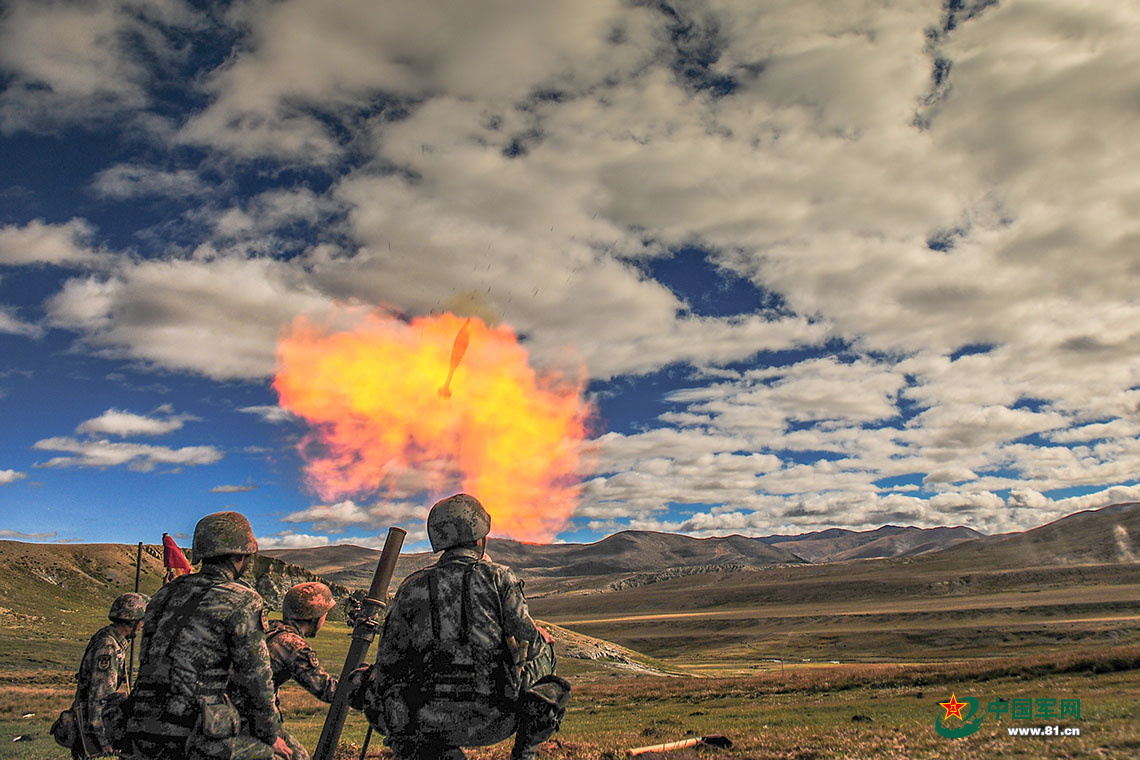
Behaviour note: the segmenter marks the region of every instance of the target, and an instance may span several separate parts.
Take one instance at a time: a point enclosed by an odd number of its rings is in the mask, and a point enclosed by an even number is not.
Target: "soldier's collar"
[[[478,549],[469,547],[454,547],[444,551],[438,562],[442,564],[446,562],[464,560],[477,561],[482,558],[482,553]]]
[[[200,572],[204,577],[215,579],[223,579],[227,581],[233,581],[237,580],[232,569],[226,565],[218,564],[204,564]]]
[[[127,639],[119,633],[114,623],[113,622],[105,628],[121,647],[127,645]]]
[[[271,627],[278,625],[298,635],[304,637],[296,623],[293,621],[281,619],[283,620],[271,621]]]

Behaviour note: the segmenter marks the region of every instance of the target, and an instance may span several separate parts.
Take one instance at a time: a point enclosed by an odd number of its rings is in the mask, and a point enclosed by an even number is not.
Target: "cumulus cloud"
[[[94,231],[89,223],[81,219],[73,219],[63,224],[49,224],[37,219],[22,226],[10,225],[0,228],[0,265],[16,266],[20,265],[49,264],[71,267],[85,267],[108,263],[90,246],[90,239]]]
[[[7,4],[4,23],[0,28],[0,67],[7,75],[6,87],[0,94],[0,132],[9,133],[21,130],[46,132],[76,123],[88,126],[115,117],[131,117],[151,101],[146,86],[155,78],[156,68],[174,62],[179,55],[176,46],[165,35],[165,30],[195,27],[198,22],[187,6],[178,0],[160,0],[141,5],[119,0],[101,0],[80,4],[62,4],[17,0]]]
[[[7,529],[0,529],[0,538],[6,539],[25,540],[39,540],[55,538],[57,534],[56,532],[28,533]]]
[[[210,189],[195,171],[187,170],[168,171],[138,164],[117,164],[99,172],[92,181],[92,189],[101,197],[119,200],[149,196],[167,196],[178,198],[203,195]]]
[[[256,406],[239,407],[238,411],[259,416],[263,421],[273,423],[280,423],[288,421],[294,418],[291,412],[277,405],[258,405]]]
[[[173,448],[126,442],[113,442],[105,440],[85,440],[67,437],[53,437],[38,441],[33,445],[36,450],[66,452],[67,455],[54,457],[35,466],[49,468],[77,467],[90,468],[105,468],[126,465],[133,470],[141,472],[153,471],[158,466],[192,466],[212,464],[221,460],[223,456],[222,452],[212,446],[192,446]]]
[[[194,371],[215,379],[262,378],[273,372],[276,334],[281,327],[297,314],[325,308],[330,301],[305,282],[302,269],[280,261],[223,257],[213,260],[167,260],[136,262],[122,267],[114,276],[70,280],[47,304],[51,324],[79,331],[92,349],[103,355],[135,359],[158,367]]]
[[[308,548],[335,545],[354,545],[376,549],[383,548],[387,535],[363,536],[336,536],[335,539],[328,536],[299,533],[287,530],[274,535],[257,537],[259,549],[281,549]],[[414,548],[415,544],[426,540],[426,529],[410,530],[405,541],[405,548]]]
[[[182,416],[173,416],[162,419],[140,415],[116,409],[109,409],[99,416],[81,423],[76,429],[77,433],[93,435],[111,435],[121,437],[140,435],[162,435],[182,428],[186,417]]]
[[[308,508],[290,513],[280,519],[284,523],[311,523],[316,530],[328,532],[342,532],[347,525],[364,525],[378,527],[386,525],[422,524],[426,516],[424,506],[410,502],[380,502],[367,507],[359,506],[352,500],[347,500],[331,505],[315,505]]]
[[[0,470],[0,485],[8,485],[17,481],[27,478],[27,474],[15,470],[8,469],[4,470]]]
[[[234,493],[243,493],[255,490],[260,486],[249,484],[244,485],[222,485],[216,486],[210,489],[211,493],[231,494]]]
[[[21,320],[13,307],[0,306],[0,333],[19,335],[35,339],[43,336],[44,330],[42,326]]]

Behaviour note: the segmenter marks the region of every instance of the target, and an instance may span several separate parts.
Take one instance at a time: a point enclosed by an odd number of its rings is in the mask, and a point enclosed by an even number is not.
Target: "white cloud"
[[[210,190],[196,172],[188,170],[168,171],[137,164],[117,164],[99,172],[92,181],[92,187],[99,196],[119,200],[149,196],[167,196],[175,198],[184,198],[190,196],[201,196]]]
[[[261,378],[273,372],[276,333],[298,313],[323,310],[330,302],[304,282],[303,272],[287,263],[270,260],[221,257],[213,260],[144,261],[126,265],[112,278],[71,279],[47,304],[50,319],[55,325],[80,331],[91,348],[105,355],[136,359],[158,367],[195,371],[216,379]]]
[[[26,473],[8,469],[6,470],[0,470],[0,485],[8,485],[17,481],[28,478]]]
[[[121,0],[95,0],[85,3],[45,3],[32,0],[15,0],[7,4],[4,23],[0,28],[0,67],[10,78],[0,97],[0,132],[11,133],[20,130],[49,131],[75,123],[86,125],[103,122],[113,117],[131,116],[151,101],[146,89],[157,68],[180,55],[163,31],[172,27],[190,28],[198,24],[191,11],[178,0],[155,0],[141,5]]]
[[[287,530],[274,535],[257,537],[259,549],[281,549],[306,548],[336,545],[355,545],[376,549],[383,548],[387,535],[365,536],[336,536],[335,539],[328,536],[298,533]],[[426,529],[410,530],[405,540],[405,550],[414,548],[414,544],[426,540]]]
[[[295,533],[289,530],[278,534],[270,536],[258,536],[257,540],[259,549],[278,549],[307,548],[331,545],[330,537]]]
[[[316,530],[328,532],[338,532],[350,525],[363,525],[379,527],[385,525],[422,524],[426,517],[426,510],[423,505],[410,502],[379,502],[371,506],[363,507],[349,499],[332,505],[315,505],[300,511],[293,512],[281,518],[282,523],[311,523]]]
[[[0,529],[0,538],[6,539],[23,540],[41,540],[54,538],[58,535],[56,532],[28,533],[7,529]]]
[[[87,467],[103,468],[127,465],[134,471],[149,472],[161,465],[180,466],[191,466],[212,464],[222,459],[222,452],[212,446],[192,446],[173,448],[126,442],[113,442],[105,440],[82,440],[66,437],[54,437],[37,441],[33,447],[39,450],[67,452],[68,456],[58,456],[36,465],[38,467]]]
[[[109,263],[89,245],[94,229],[84,220],[76,218],[62,224],[48,224],[41,220],[33,220],[22,226],[10,225],[0,228],[0,265],[16,266],[21,265],[47,264],[84,267],[95,266]]]
[[[11,307],[0,306],[0,333],[19,335],[35,339],[42,337],[45,330],[39,325],[21,320],[17,314],[15,309]]]
[[[263,421],[273,423],[280,423],[288,421],[294,418],[291,412],[277,405],[259,405],[255,406],[240,407],[238,411],[245,413],[254,414],[260,417]]]
[[[1113,504],[1140,501],[1140,484],[1131,486],[1116,486],[1083,496],[1064,499],[1055,502],[1056,507],[1065,513],[1095,509]]]
[[[257,485],[248,484],[244,485],[222,485],[216,486],[210,489],[211,493],[229,494],[236,493],[243,493],[258,489]]]
[[[162,435],[182,428],[186,417],[169,417],[164,420],[115,409],[109,409],[99,416],[81,423],[76,429],[77,433],[96,435],[102,434],[122,437],[140,435]]]

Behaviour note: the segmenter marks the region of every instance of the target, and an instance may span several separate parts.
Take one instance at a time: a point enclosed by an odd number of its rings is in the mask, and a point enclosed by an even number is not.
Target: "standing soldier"
[[[326,703],[332,703],[339,680],[325,671],[320,664],[316,654],[307,642],[307,638],[315,637],[325,622],[327,614],[336,603],[328,586],[319,582],[305,582],[292,587],[285,596],[282,608],[283,620],[271,622],[267,638],[272,671],[275,701],[281,684],[293,679],[315,697]],[[278,734],[293,752],[293,760],[309,760],[309,753],[282,728]]]
[[[142,623],[146,607],[146,598],[137,593],[126,593],[115,599],[109,610],[110,623],[92,636],[84,653],[76,679],[78,683],[72,710],[77,728],[75,739],[71,746],[72,756],[77,759],[90,755],[109,754],[123,750],[122,701],[126,698],[119,691],[120,686],[131,687],[127,680],[127,661],[128,643],[135,635]]]
[[[511,760],[534,760],[537,747],[559,728],[569,697],[570,684],[554,675],[555,658],[552,638],[531,619],[521,585],[509,568],[483,559],[491,517],[474,497],[460,493],[434,504],[426,521],[432,550],[444,552],[437,563],[407,577],[389,607],[379,647],[377,663],[369,678],[364,704],[370,722],[383,733],[398,760],[458,760],[466,757],[460,747],[491,745],[516,734]]]
[[[138,756],[160,760],[270,760],[276,753],[287,760],[292,753],[279,738],[280,720],[274,701],[272,679],[265,637],[268,626],[263,600],[253,589],[239,579],[252,565],[257,546],[249,521],[238,512],[220,512],[203,517],[194,529],[193,558],[202,562],[201,572],[174,578],[157,592],[148,607],[142,639],[138,680],[132,695],[128,735]]]

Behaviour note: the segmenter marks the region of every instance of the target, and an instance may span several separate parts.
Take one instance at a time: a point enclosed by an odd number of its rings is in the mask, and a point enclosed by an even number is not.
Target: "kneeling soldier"
[[[78,684],[72,709],[77,728],[75,739],[71,747],[73,758],[81,758],[89,755],[110,754],[127,749],[123,744],[123,726],[115,724],[122,720],[122,703],[126,697],[118,689],[127,683],[128,642],[133,639],[142,622],[146,606],[146,598],[136,593],[126,593],[115,599],[108,612],[111,624],[101,629],[90,639],[76,677]]]
[[[325,584],[318,582],[306,582],[293,586],[283,600],[283,621],[273,621],[266,637],[269,650],[275,697],[282,684],[293,679],[315,697],[326,703],[331,703],[339,680],[325,671],[306,639],[316,636],[324,623],[328,612],[335,604],[331,591]],[[309,760],[309,753],[283,729],[278,734],[293,751],[293,760]]]
[[[509,568],[485,560],[485,549],[492,519],[479,502],[467,494],[458,494],[434,504],[427,518],[427,531],[433,551],[444,552],[437,563],[406,577],[389,607],[379,647],[377,665],[368,680],[364,712],[376,729],[386,734],[386,741],[398,760],[459,760],[466,756],[460,747],[490,745],[516,735],[511,760],[534,760],[538,746],[558,730],[569,699],[570,685],[556,675],[553,640],[530,616],[520,582]]]
[[[142,640],[138,681],[133,690],[127,732],[137,756],[151,760],[268,760],[276,755],[288,760],[293,754],[279,737],[280,719],[273,699],[272,676],[265,639],[268,623],[262,598],[239,578],[252,567],[257,543],[248,520],[237,512],[220,512],[203,517],[194,528],[193,557],[203,563],[200,572],[176,578],[158,590],[148,606]]]

